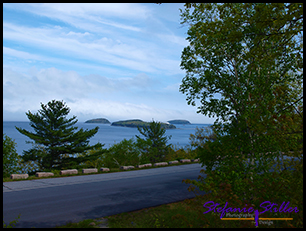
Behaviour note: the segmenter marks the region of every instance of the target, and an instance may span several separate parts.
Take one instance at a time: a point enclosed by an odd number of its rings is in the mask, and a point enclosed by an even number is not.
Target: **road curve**
[[[38,228],[53,227],[66,224],[68,222],[78,222],[85,219],[93,219],[141,209],[145,208],[174,202],[194,197],[193,193],[186,189],[190,186],[182,182],[183,179],[196,179],[200,174],[201,169],[206,169],[206,167],[201,167],[200,163],[186,165],[163,167],[133,171],[77,176],[10,182],[3,182],[3,210],[4,222],[7,224],[21,214],[20,218],[15,227],[34,227]]]
[[[5,223],[7,224],[21,214],[20,218],[15,227],[34,227],[38,228],[53,227],[66,224],[68,222],[77,222],[86,219],[92,219],[121,213],[178,201],[194,197],[193,193],[187,191],[188,185],[182,182],[183,179],[197,179],[200,171],[202,168],[200,163],[193,164],[167,167],[114,173],[106,173],[93,175],[43,179],[11,182],[3,182],[3,214]]]

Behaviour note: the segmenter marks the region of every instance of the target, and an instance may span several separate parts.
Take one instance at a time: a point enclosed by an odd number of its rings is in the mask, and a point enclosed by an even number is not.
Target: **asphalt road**
[[[7,224],[21,214],[20,218],[15,227],[34,227],[38,228],[53,227],[66,224],[68,222],[78,222],[85,219],[93,219],[141,209],[145,208],[174,202],[194,197],[194,193],[188,191],[189,184],[182,183],[182,179],[197,179],[201,169],[206,169],[197,163],[186,165],[174,166],[123,172],[98,174],[96,175],[78,176],[10,182],[3,182],[3,214],[5,223]]]
[[[68,222],[77,222],[86,219],[92,219],[121,213],[178,201],[194,197],[194,193],[187,191],[188,185],[182,182],[183,179],[197,179],[200,171],[202,169],[200,164],[191,164],[187,165],[175,166],[162,168],[146,169],[136,171],[132,171],[72,177],[42,179],[25,181],[7,182],[3,182],[3,210],[4,220],[6,224],[15,219],[20,212],[21,215],[15,227],[34,227],[38,228],[53,227],[66,224]]]

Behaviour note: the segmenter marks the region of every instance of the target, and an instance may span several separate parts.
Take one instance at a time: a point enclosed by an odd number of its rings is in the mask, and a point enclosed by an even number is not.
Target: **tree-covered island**
[[[191,124],[188,120],[171,120],[166,122],[169,122],[171,124],[186,124],[184,125],[189,124],[187,125]]]
[[[99,118],[95,119],[88,120],[84,123],[97,123],[106,124],[110,124],[110,121],[106,120],[108,119],[102,118]]]
[[[146,127],[150,125],[150,122],[145,122],[141,120],[137,119],[133,119],[135,120],[129,120],[113,122],[111,125],[111,126],[115,126],[130,127]],[[165,123],[159,123],[161,124],[161,128],[170,129],[176,129],[176,127],[174,125]]]

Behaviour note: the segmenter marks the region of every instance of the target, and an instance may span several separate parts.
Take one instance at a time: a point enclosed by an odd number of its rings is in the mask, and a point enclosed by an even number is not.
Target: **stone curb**
[[[54,176],[54,173],[50,172],[36,172],[35,175],[37,177],[43,177]]]
[[[148,164],[136,165],[136,168],[151,167],[153,166],[151,165],[153,164],[149,163]]]
[[[126,170],[133,169],[136,167],[132,166],[120,166],[121,171],[122,170]]]
[[[144,165],[136,165],[136,168],[142,168],[147,166],[143,164]]]
[[[30,176],[27,174],[11,174],[10,178],[13,179],[26,179]]]
[[[170,161],[167,163],[172,164],[178,164],[180,162],[176,160],[174,161]]]
[[[60,175],[73,174],[78,174],[78,170],[76,169],[72,169],[68,170],[62,170],[60,171]]]
[[[156,163],[152,166],[164,166],[169,164],[166,162],[159,162],[161,163]]]
[[[10,178],[13,179],[26,179],[30,176],[27,174],[11,174]],[[78,170],[76,169],[70,169],[66,170],[62,170],[60,171],[60,175],[74,174],[78,174]],[[54,173],[50,172],[36,172],[35,175],[37,177],[45,177],[54,176]],[[83,168],[82,173],[96,173],[99,171],[95,168],[90,168],[88,169],[84,169]],[[153,163],[146,163],[148,164],[138,165],[136,166],[137,168],[152,167],[152,164]],[[132,166],[120,166],[121,171],[122,170],[126,170],[133,169],[136,167]],[[168,165],[168,163],[166,162],[161,162],[159,163],[155,163],[153,166],[164,166]],[[105,167],[101,167],[100,170],[100,171],[104,172],[108,172],[111,170],[110,169]],[[190,162],[190,160],[191,159],[183,159],[179,161],[182,163],[186,162]],[[169,161],[169,164],[175,164],[179,163],[180,162],[176,160],[174,161]],[[200,160],[198,159],[192,159],[191,161],[193,162],[197,162]]]
[[[90,173],[97,172],[99,171],[95,168],[91,168],[89,169],[82,169],[82,173]]]
[[[190,162],[191,162],[190,159],[184,159],[180,160],[181,163]]]

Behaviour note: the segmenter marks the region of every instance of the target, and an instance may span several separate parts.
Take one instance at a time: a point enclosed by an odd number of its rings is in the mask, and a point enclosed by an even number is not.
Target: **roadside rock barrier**
[[[152,164],[151,163],[147,163],[149,164],[138,165],[135,167],[139,168],[148,167],[152,167]]]
[[[97,172],[99,171],[95,168],[90,168],[88,169],[82,169],[82,173],[90,173]]]
[[[144,165],[136,165],[137,168],[142,168],[147,166],[143,164]]]
[[[180,160],[181,163],[190,162],[191,162],[190,159],[184,159]]]
[[[155,163],[154,166],[164,166],[169,164],[166,162],[161,162],[159,163]]]
[[[27,174],[11,174],[10,178],[13,179],[26,179],[30,176]]]
[[[71,169],[67,170],[62,170],[60,171],[60,175],[73,174],[78,174],[78,170],[76,169]]]
[[[180,162],[176,160],[174,161],[170,161],[167,163],[172,164],[176,164]]]
[[[126,170],[133,169],[136,167],[132,166],[120,166],[121,171],[122,170]]]
[[[108,168],[101,167],[100,170],[100,171],[105,172],[109,172],[111,170]]]
[[[54,173],[50,172],[36,172],[35,175],[37,177],[45,177],[54,176]]]
[[[197,159],[191,159],[191,162],[199,162],[199,158]]]

